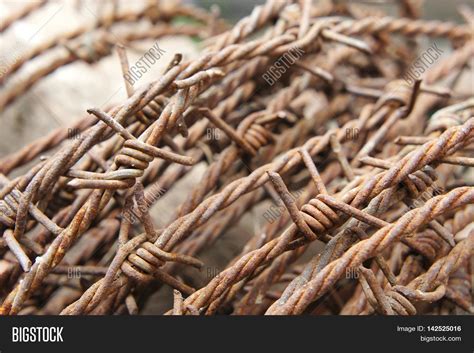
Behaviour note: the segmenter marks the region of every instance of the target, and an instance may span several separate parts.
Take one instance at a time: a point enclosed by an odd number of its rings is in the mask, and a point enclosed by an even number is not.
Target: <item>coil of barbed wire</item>
[[[0,111],[15,111],[36,89],[61,75],[63,67],[73,68],[79,62],[97,71],[106,58],[117,54],[126,97],[98,108],[91,104],[84,115],[0,158],[0,314],[146,314],[148,304],[161,289],[170,295],[159,299],[168,306],[160,314],[191,315],[233,314],[238,315],[350,314],[407,315],[474,312],[468,284],[474,247],[474,92],[461,86],[462,79],[472,74],[472,11],[460,11],[465,23],[422,19],[419,3],[393,2],[401,16],[389,16],[379,9],[352,2],[325,1],[324,6],[311,1],[269,0],[232,25],[224,20],[215,7],[210,12],[191,5],[145,2],[136,10],[120,6],[101,12],[93,21],[38,42],[1,71]],[[170,58],[153,78],[136,86],[128,79],[131,67],[127,56],[138,42],[182,35],[198,43],[195,57],[174,49]],[[9,35],[15,26],[49,7],[47,0],[16,9],[1,22],[0,36]],[[230,236],[236,244],[230,256],[222,245]],[[225,263],[217,271],[211,259],[221,259]],[[421,73],[415,70],[428,56]]]

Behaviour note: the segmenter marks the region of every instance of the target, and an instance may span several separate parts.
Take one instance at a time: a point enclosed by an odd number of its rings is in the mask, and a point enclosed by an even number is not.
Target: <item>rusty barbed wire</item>
[[[0,159],[0,275],[2,314],[138,314],[151,294],[164,284],[174,289],[169,315],[195,315],[226,313],[242,315],[312,313],[406,315],[425,313],[420,303],[437,303],[429,310],[473,312],[466,281],[472,269],[465,263],[472,258],[473,182],[474,103],[458,90],[459,77],[469,70],[468,62],[474,52],[471,29],[466,25],[419,19],[420,9],[409,2],[399,2],[401,19],[353,5],[328,3],[318,8],[310,2],[270,0],[228,29],[215,15],[186,5],[147,4],[139,10],[101,13],[96,22],[38,44],[3,73],[0,110],[15,102],[35,83],[61,66],[81,60],[90,64],[118,50],[123,75],[129,70],[124,43],[176,34],[205,38],[203,51],[196,59],[186,60],[178,52],[159,78],[138,88],[125,81],[127,99],[106,109],[90,108],[87,116]],[[190,274],[207,267],[199,257],[205,251],[219,252],[218,241],[232,226],[250,216],[255,222],[254,232],[227,266],[202,284],[193,280]],[[454,49],[409,83],[404,74],[412,67],[416,45],[410,37],[446,38]],[[57,50],[58,54],[24,81],[14,82],[23,67]],[[168,194],[184,195],[169,217],[156,217],[151,207],[167,204]],[[12,13],[3,29],[41,9],[42,3]],[[200,24],[174,26],[173,18],[188,16]],[[186,178],[193,178],[193,186],[183,191],[179,185]],[[94,38],[90,47],[84,46],[85,35]],[[18,172],[27,162],[33,166],[25,172]],[[125,25],[121,32],[112,31],[115,25]],[[77,138],[70,139],[70,129],[74,129]],[[144,20],[148,27],[135,26]]]

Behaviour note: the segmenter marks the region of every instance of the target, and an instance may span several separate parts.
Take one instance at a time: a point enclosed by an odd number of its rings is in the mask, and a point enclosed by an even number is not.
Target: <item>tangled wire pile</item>
[[[176,34],[202,37],[204,47],[198,59],[186,61],[179,52],[158,79],[137,89],[125,81],[129,99],[106,110],[91,108],[88,115],[67,128],[61,128],[0,160],[0,289],[2,314],[137,314],[153,293],[165,285],[175,290],[167,314],[182,315],[236,314],[240,315],[337,314],[368,315],[460,314],[472,313],[472,257],[474,245],[474,98],[458,88],[460,79],[472,68],[469,62],[474,54],[473,13],[465,7],[460,11],[467,24],[421,20],[418,2],[401,0],[394,3],[401,17],[388,17],[378,9],[353,2],[269,0],[229,29],[213,10],[212,14],[186,5],[165,6],[152,1],[138,13],[115,11],[99,19],[95,26],[82,28],[35,47],[1,76],[0,109],[5,110],[37,82],[62,66],[81,60],[91,64],[118,51],[124,76],[129,67],[124,46],[136,40]],[[192,288],[183,275],[190,266],[204,270],[207,266],[198,258],[203,249],[212,252],[217,240],[245,216],[256,217],[255,209],[268,209],[257,223],[261,225],[235,258],[201,288]],[[194,171],[205,164],[205,173],[193,186],[167,226],[159,230],[149,208],[164,201],[161,196],[176,187],[177,182]],[[25,80],[11,80],[25,64],[53,50],[58,53]],[[3,22],[1,31],[39,10],[44,2],[37,2]],[[176,26],[171,19],[182,16],[193,18],[193,24]],[[120,21],[132,26],[118,34],[111,34]],[[14,178],[10,175],[29,162],[32,168]],[[69,140],[67,130],[73,128],[80,131],[80,138]],[[141,20],[150,27],[138,32],[132,25]],[[418,38],[434,43],[424,52]],[[219,139],[209,138],[209,131],[220,132]],[[442,40],[448,44],[444,51],[436,44]],[[421,58],[426,66],[417,71]]]

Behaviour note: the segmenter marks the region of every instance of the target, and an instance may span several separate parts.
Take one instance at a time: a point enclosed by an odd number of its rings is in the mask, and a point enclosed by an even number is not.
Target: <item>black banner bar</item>
[[[473,316],[436,316],[390,317],[372,316],[368,317],[328,316],[270,317],[174,317],[152,316],[65,317],[51,316],[18,316],[16,317],[0,317],[0,353],[23,352],[137,352],[141,350],[161,352],[171,350],[180,352],[185,351],[199,352],[222,351],[229,349],[252,352],[265,347],[264,353],[274,349],[280,351],[297,352],[301,350],[315,352],[385,352],[474,352],[474,327]]]

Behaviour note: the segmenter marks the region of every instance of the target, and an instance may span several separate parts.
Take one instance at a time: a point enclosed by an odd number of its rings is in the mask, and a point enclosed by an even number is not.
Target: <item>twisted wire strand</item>
[[[294,239],[297,232],[295,227],[290,227],[283,235],[276,239],[267,243],[259,249],[249,253],[242,257],[235,265],[223,272],[219,278],[211,281],[209,285],[184,300],[197,307],[201,307],[220,296],[229,283],[234,283],[244,277],[255,269],[264,262],[272,259],[285,251],[290,241]],[[371,178],[361,186],[355,189],[356,193],[352,193],[345,197],[343,197],[343,201],[349,203],[353,206],[360,205],[373,194],[373,190],[377,190],[376,185],[380,185],[380,181],[384,179],[385,188],[398,184],[404,177],[436,159],[435,154],[427,153],[426,155],[424,151],[429,150],[437,144],[430,143],[432,145],[426,144],[419,150],[415,151],[400,161],[387,172],[383,172]],[[457,127],[446,131],[438,141],[439,151],[434,153],[439,154],[443,149],[442,145],[450,144],[448,141],[455,144],[457,140],[456,133],[459,132],[458,138],[464,139],[471,133],[474,128],[474,120],[473,118],[465,131],[462,127]],[[217,200],[217,195],[206,200],[192,213],[189,216],[196,212],[196,215],[203,216],[199,208],[211,200],[215,197]],[[426,164],[421,160],[428,156],[427,155],[431,157],[426,160]],[[322,204],[318,211],[326,211]],[[329,213],[326,217],[327,220],[331,220],[331,216]],[[227,186],[229,190],[233,183]],[[420,154],[425,157],[420,159]],[[262,167],[253,172],[256,173]],[[165,235],[166,229],[161,236]],[[178,231],[183,229],[180,226]],[[308,147],[307,151],[312,151]],[[447,138],[449,136],[454,139]],[[310,140],[306,144],[307,147]]]
[[[352,247],[339,258],[330,263],[316,275],[317,276],[301,288],[295,291],[286,303],[274,311],[270,308],[266,314],[293,314],[302,313],[307,306],[329,289],[329,288],[340,276],[348,267],[357,267],[364,261],[374,256],[379,253],[389,245],[414,231],[420,226],[442,214],[451,208],[456,208],[474,202],[474,188],[465,187],[463,188],[458,188],[444,195],[435,197],[431,199],[423,206],[407,213],[394,223],[386,226],[375,233],[369,239],[363,240]]]
[[[165,186],[169,184],[169,183],[173,183],[175,179],[177,178],[172,176],[175,175],[171,173],[171,178],[168,178],[168,182],[165,180],[159,183]],[[248,70],[244,67],[242,68],[246,70],[238,70],[241,71],[248,77],[249,72],[251,73],[255,70],[251,67],[255,65],[251,65],[250,70],[251,71],[246,71]],[[220,93],[225,92],[231,91],[230,89],[226,89],[226,87],[230,87],[225,85],[219,90]],[[220,106],[225,107],[230,105],[228,104],[226,105],[226,101],[222,102]],[[236,104],[238,100],[233,99],[232,100],[233,103],[230,104]],[[227,77],[230,78],[234,78],[234,76],[236,75],[231,75]],[[232,85],[232,81],[227,81]],[[189,139],[185,141],[189,143]],[[239,78],[239,76],[235,77],[235,78]]]
[[[439,259],[434,263],[430,267],[426,272],[415,278],[406,285],[397,285],[387,290],[384,296],[398,300],[391,303],[396,305],[397,302],[400,304],[414,302],[426,302],[430,303],[441,300],[447,293],[447,289],[448,281],[453,273],[459,269],[470,257],[473,251],[474,239],[474,233],[471,232],[471,235],[458,243],[447,255]],[[410,314],[415,314],[417,310],[410,310]],[[467,308],[470,310],[469,305]]]
[[[421,34],[434,37],[446,37],[452,40],[459,39],[463,39],[467,40],[471,38],[472,34],[472,30],[466,25],[458,25],[453,23],[437,21],[416,20],[405,18],[401,18],[385,17],[381,18],[377,17],[370,17],[357,20],[345,20],[335,26],[334,30],[349,35],[353,35],[384,32],[399,33],[407,36],[411,36]]]
[[[50,267],[54,267],[64,255],[65,251],[76,237],[81,230],[87,228],[97,211],[103,193],[99,190],[92,193],[92,198],[77,213],[68,228],[55,239],[43,257],[45,261],[35,262],[20,286],[13,290],[3,304],[2,312],[15,311],[26,298],[27,294],[33,288],[38,287]],[[162,90],[166,87],[184,70],[181,78],[189,77],[199,69],[206,66],[211,67],[225,60],[233,51],[238,50],[239,46],[231,45],[222,51],[209,63],[209,56],[204,56],[201,60],[186,68],[177,66],[169,70],[158,82],[138,91],[128,99],[132,104],[126,103],[120,107],[113,109],[113,114],[118,122],[124,120],[126,115],[135,113],[140,104],[146,105]],[[17,236],[23,232],[24,227],[22,218],[25,214],[24,208],[30,201],[44,178],[51,180],[54,174],[59,175],[59,169],[65,169],[64,163],[60,163],[48,174],[45,168],[35,176],[35,181],[28,188],[28,197],[24,199],[20,206],[15,232]],[[179,110],[174,109],[175,104],[168,104],[155,125],[148,140],[152,145],[156,143],[171,119],[172,124],[183,109],[181,102]],[[93,141],[98,138],[104,129],[105,124],[98,124],[83,140],[82,146],[78,143],[73,143],[69,151],[64,151],[64,161],[72,155],[74,148],[79,150],[74,153],[77,157],[82,150],[92,145]],[[237,59],[240,55],[245,55],[257,47],[255,41],[241,47],[248,49],[241,50],[233,59]],[[271,50],[275,45],[279,45],[281,39],[264,44],[265,50]],[[110,198],[111,194],[106,192],[106,198]],[[193,88],[194,97],[197,92]],[[71,165],[75,162],[73,157]]]
[[[340,232],[330,243],[315,263],[310,263],[301,278],[296,279],[285,289],[284,294],[280,300],[274,304],[275,308],[285,302],[290,295],[294,292],[296,288],[301,286],[311,279],[325,266],[332,260],[341,255],[357,237],[349,237],[347,230],[354,229],[364,229],[368,227],[359,221],[359,224],[349,223],[344,231]],[[414,179],[412,174],[412,181],[407,180],[404,182],[411,199],[417,199],[421,194],[426,193],[426,189],[436,180],[433,177],[428,175],[422,178],[420,183],[413,185]],[[430,245],[424,246],[418,241],[410,241],[408,245],[420,252],[428,257],[435,255],[430,255]],[[380,205],[386,205],[380,209],[376,202],[377,197],[370,202],[378,208],[370,210],[371,205],[369,205],[368,211],[370,214],[375,211],[377,212],[386,210],[388,205],[386,201],[382,201]],[[398,197],[394,197],[386,191],[379,196],[389,196],[386,200],[393,201],[398,200]],[[432,136],[439,136],[439,133]],[[355,219],[350,222],[355,222]],[[434,254],[437,251],[433,250]]]
[[[97,295],[91,296],[93,294],[87,293],[87,296],[83,296],[84,300],[76,305],[75,312],[78,310],[78,306],[82,308],[85,305],[92,307],[95,305],[97,305],[101,297]],[[292,137],[291,139],[286,136],[282,136],[280,140],[282,142],[277,149],[277,151],[283,151],[290,147],[291,147],[290,141],[296,141],[296,139]],[[307,124],[299,124],[297,129],[293,129],[292,135],[295,137],[301,135],[301,131],[306,129]],[[336,100],[338,104],[334,104],[332,107],[337,110],[341,108],[340,104],[340,100]],[[69,314],[74,311],[71,311],[73,306],[72,306],[64,311]],[[96,291],[97,287],[91,287],[90,290],[92,292]],[[324,112],[330,116],[332,109]],[[112,283],[102,284],[103,287],[106,287]],[[96,300],[93,302],[87,302],[93,298]],[[107,292],[103,291],[102,294],[103,295]],[[288,136],[288,133],[284,134]]]
[[[339,238],[336,236],[329,242],[325,250],[326,254],[321,254],[318,262],[310,262],[304,270],[302,275],[295,278],[284,291],[280,300],[284,301],[288,295],[289,291],[307,281],[323,264],[329,253],[333,256],[341,252],[334,247],[334,243],[338,246],[343,246],[339,240],[340,236],[348,241],[354,237],[351,232],[358,234],[368,228],[368,224],[353,218],[346,225],[345,230],[340,232]],[[395,192],[395,188],[391,188],[386,190],[372,200],[364,211],[365,214],[372,215],[379,215],[391,205],[404,196],[405,190],[401,192]],[[287,261],[293,261],[303,253],[299,247],[296,251],[285,254],[274,262],[271,267],[277,268],[277,266],[284,268]],[[320,211],[315,208],[311,215],[302,213],[310,225],[315,223],[313,217]],[[382,268],[383,259],[377,258],[378,262]],[[425,185],[421,187],[421,192],[427,186]],[[425,172],[419,171],[414,174],[422,172],[422,176]],[[318,222],[325,222],[323,218]],[[268,277],[264,280],[271,280]],[[257,290],[262,290],[259,286]],[[306,204],[301,211],[307,206]],[[321,218],[317,217],[318,221]]]
[[[450,218],[443,223],[444,227],[452,232],[452,233],[457,235],[463,233],[463,229],[467,229],[469,224],[471,224],[472,220],[471,213],[474,205],[467,205],[454,214],[453,218]],[[412,255],[408,255],[404,261],[396,282],[399,286],[407,286],[416,276],[416,270],[412,270],[421,268],[423,264],[422,258]],[[368,310],[363,311],[356,308],[354,303],[358,302],[358,307],[364,306],[365,299],[361,292],[356,292],[352,298],[352,302],[345,306],[341,314],[353,314],[358,313],[371,314]],[[461,215],[455,223],[454,219],[459,214]],[[445,257],[453,250],[451,249],[446,252]],[[387,290],[389,293],[393,292],[389,286]],[[462,215],[468,216],[466,218]],[[437,259],[439,260],[443,255]],[[461,241],[464,241],[464,237]]]

